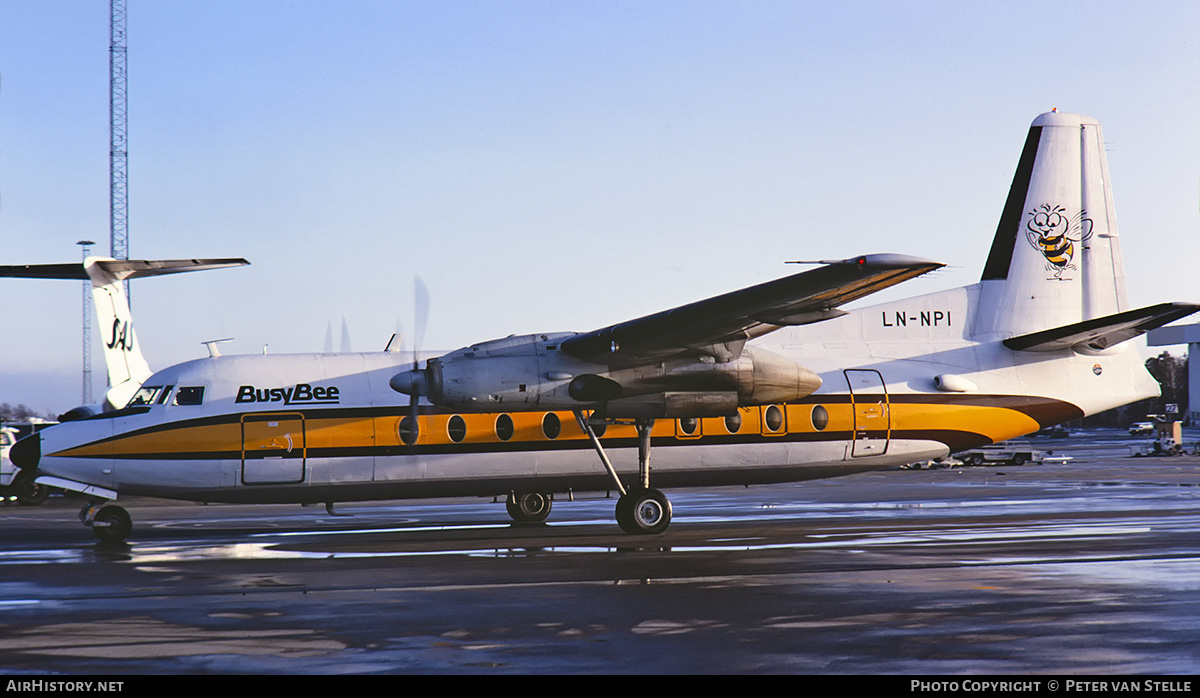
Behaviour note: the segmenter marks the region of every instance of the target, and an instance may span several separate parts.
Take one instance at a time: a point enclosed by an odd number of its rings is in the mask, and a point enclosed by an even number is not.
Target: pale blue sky
[[[381,349],[399,321],[412,327],[412,274],[421,273],[434,297],[426,348],[451,348],[516,332],[590,329],[789,273],[785,259],[843,257],[870,252],[900,252],[946,261],[952,269],[905,285],[896,294],[922,293],[977,281],[1030,120],[1053,107],[1099,118],[1108,144],[1132,303],[1200,299],[1196,257],[1200,218],[1200,6],[1193,2],[469,2],[129,0],[130,254],[135,257],[245,256],[253,267],[135,282],[134,310],[144,350],[154,368],[204,355],[202,340],[233,336],[225,353],[320,351],[328,324],[347,320],[356,350]],[[0,0],[0,264],[77,261],[77,239],[108,240],[108,3],[103,0]],[[0,280],[5,329],[0,334],[0,401],[62,412],[79,401],[80,287],[70,282]],[[104,387],[98,348],[95,391]]]

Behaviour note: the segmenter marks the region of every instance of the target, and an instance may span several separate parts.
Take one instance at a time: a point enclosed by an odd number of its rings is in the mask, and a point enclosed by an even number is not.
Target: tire
[[[549,494],[539,493],[526,493],[522,494],[510,494],[506,500],[506,508],[511,518],[517,523],[540,523],[547,519],[552,507],[552,499]]]
[[[92,530],[97,539],[105,543],[119,543],[124,542],[132,531],[132,521],[126,510],[119,506],[113,505],[108,505],[101,508],[93,520]]]
[[[1015,454],[1010,460],[1010,464],[1014,466],[1023,466],[1026,462],[1025,457],[1021,454]]]
[[[670,524],[672,509],[669,499],[660,491],[653,489],[631,491],[618,500],[616,511],[617,520],[622,530],[631,535],[655,535],[664,532]]]

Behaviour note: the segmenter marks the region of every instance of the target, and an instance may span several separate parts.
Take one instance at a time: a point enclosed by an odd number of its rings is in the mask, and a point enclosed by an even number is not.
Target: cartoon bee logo
[[[1030,218],[1027,224],[1027,237],[1031,245],[1047,259],[1046,269],[1052,273],[1055,279],[1064,280],[1062,274],[1068,270],[1078,270],[1073,260],[1077,244],[1087,240],[1093,235],[1093,220],[1085,217],[1086,213],[1083,209],[1068,220],[1066,208],[1056,205],[1044,204],[1029,213]]]

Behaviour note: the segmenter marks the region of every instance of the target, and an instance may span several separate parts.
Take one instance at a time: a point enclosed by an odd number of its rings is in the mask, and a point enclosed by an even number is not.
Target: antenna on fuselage
[[[234,338],[224,338],[222,339],[204,341],[202,343],[208,350],[210,358],[216,358],[222,356],[216,345],[219,343],[232,341]]]

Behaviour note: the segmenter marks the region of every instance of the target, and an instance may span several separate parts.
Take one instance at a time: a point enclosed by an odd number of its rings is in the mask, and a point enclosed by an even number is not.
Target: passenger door
[[[851,396],[854,420],[854,429],[852,445],[852,457],[875,456],[886,453],[890,438],[890,401],[882,375],[877,370],[861,369],[844,370]]]
[[[266,484],[282,484],[303,482],[305,477],[306,455],[303,414],[295,413],[267,413],[242,415],[242,482],[247,485]]]

